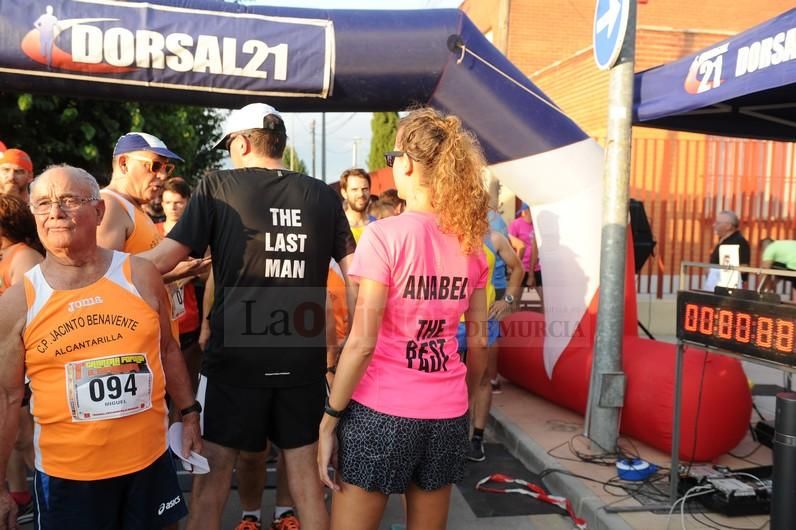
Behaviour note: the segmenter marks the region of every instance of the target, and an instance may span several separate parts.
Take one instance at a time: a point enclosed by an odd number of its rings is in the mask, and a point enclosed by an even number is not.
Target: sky
[[[366,168],[370,147],[371,133],[370,124],[372,115],[368,113],[326,113],[327,140],[326,145],[326,182],[334,182],[338,180],[341,173],[353,165],[353,149],[354,143],[358,138],[357,165]],[[457,8],[463,0],[258,0],[243,0],[238,3],[250,5],[277,5],[281,7],[301,7],[331,9],[414,9],[437,8]],[[283,113],[288,135],[288,143],[294,145],[299,156],[304,162],[310,174],[312,170],[311,123],[315,120],[316,136],[316,176],[321,179],[321,113]]]

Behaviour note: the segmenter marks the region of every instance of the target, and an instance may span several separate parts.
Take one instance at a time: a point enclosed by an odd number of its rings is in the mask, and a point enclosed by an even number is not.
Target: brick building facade
[[[743,229],[753,246],[753,264],[757,264],[756,242],[765,237],[796,239],[796,149],[793,144],[733,139],[634,127],[630,195],[644,201],[659,245],[655,262],[648,263],[638,289],[661,293],[674,291],[673,278],[682,260],[705,261],[714,242],[711,225],[716,212],[727,208],[738,212],[745,223]],[[604,136],[607,117],[609,73],[597,69],[593,61],[592,34],[595,0],[571,0],[555,2],[536,0],[467,0],[460,6],[477,25],[525,74],[588,133],[599,140]],[[637,0],[636,72],[684,57],[793,8],[793,0],[735,0]]]

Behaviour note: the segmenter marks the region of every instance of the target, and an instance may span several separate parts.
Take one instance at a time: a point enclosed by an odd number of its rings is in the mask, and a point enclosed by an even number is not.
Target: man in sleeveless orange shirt
[[[119,138],[114,149],[111,183],[100,192],[106,206],[106,214],[97,229],[97,240],[99,245],[105,248],[137,254],[154,248],[162,238],[154,223],[141,207],[162,193],[165,181],[175,169],[170,160],[183,160],[155,136],[141,132],[130,132]],[[207,270],[209,259],[189,259],[182,262],[172,271],[163,275],[166,283]]]
[[[113,171],[110,184],[100,192],[105,203],[106,213],[97,229],[97,243],[104,248],[137,254],[154,248],[163,237],[149,216],[141,207],[162,193],[165,179],[173,172],[174,164],[168,161],[183,159],[168,148],[158,137],[142,132],[129,132],[118,139],[113,152]],[[179,279],[204,272],[209,266],[209,260],[191,259],[182,262],[173,270],[163,275],[164,282],[168,284]],[[177,339],[179,332],[177,321],[185,312],[182,289],[170,284],[168,290],[171,306],[172,332]]]
[[[15,436],[24,375],[30,379],[32,394],[31,411],[35,419],[35,495],[36,519],[41,530],[60,528],[118,528],[147,530],[171,524],[187,513],[166,441],[166,389],[183,416],[182,455],[202,449],[199,421],[200,406],[194,399],[184,362],[168,326],[168,303],[159,272],[145,260],[98,247],[96,230],[106,210],[94,178],[82,169],[59,165],[46,171],[31,185],[31,210],[35,214],[38,234],[47,252],[45,260],[4,293],[0,327],[0,529],[15,528],[15,505],[5,485],[6,460]]]
[[[133,253],[138,253],[155,247],[162,237],[149,217],[141,208],[162,192],[164,182],[174,169],[174,164],[169,161],[183,159],[170,150],[160,139],[146,133],[132,132],[119,137],[113,153],[113,169],[111,181],[101,192],[106,204],[106,214],[97,230],[98,244],[103,247]]]

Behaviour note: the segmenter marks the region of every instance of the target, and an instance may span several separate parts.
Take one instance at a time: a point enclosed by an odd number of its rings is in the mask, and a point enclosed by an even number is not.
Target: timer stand
[[[674,503],[678,496],[682,380],[684,351],[685,344],[692,344],[712,352],[779,369],[786,373],[789,381],[790,375],[796,371],[796,305],[786,303],[762,293],[737,289],[718,288],[713,292],[682,289],[687,285],[687,270],[694,268],[706,269],[715,268],[734,271],[796,278],[796,271],[764,269],[741,266],[718,265],[683,261],[680,268],[680,289],[677,294],[676,351],[673,428],[670,480],[670,503]],[[792,491],[796,480],[792,472],[773,483],[772,516],[772,529],[787,528],[776,522],[794,520],[795,508],[787,497],[776,493],[778,487]],[[776,433],[777,438],[786,438],[792,451],[786,455],[790,462],[795,462],[796,438],[789,433]],[[781,410],[777,406],[777,425],[796,423],[796,417],[779,417]],[[790,407],[784,410],[796,413],[796,407]]]

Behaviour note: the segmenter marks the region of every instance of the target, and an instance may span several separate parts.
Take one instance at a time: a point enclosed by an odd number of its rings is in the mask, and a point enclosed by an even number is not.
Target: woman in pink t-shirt
[[[522,285],[535,289],[543,306],[543,298],[541,266],[538,257],[538,250],[533,222],[528,204],[523,203],[517,212],[517,216],[510,225],[508,230],[510,235],[520,240],[525,245],[523,254],[520,256],[526,273],[523,278]]]
[[[332,507],[332,529],[377,527],[390,493],[406,493],[408,527],[445,528],[452,484],[462,478],[469,435],[467,382],[480,382],[486,370],[486,299],[484,288],[488,272],[480,243],[487,231],[488,196],[482,179],[483,159],[474,136],[464,131],[458,118],[426,108],[413,111],[400,121],[395,150],[385,156],[392,169],[399,196],[407,201],[405,213],[370,224],[359,243],[348,273],[359,288],[350,336],[343,350],[320,429],[318,464],[322,481],[335,490]],[[468,365],[457,354],[456,332],[459,317],[464,313],[470,325]],[[327,467],[339,450],[336,483],[330,479]]]

